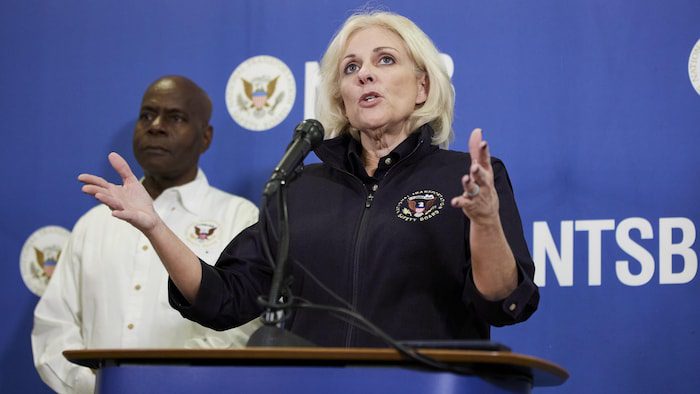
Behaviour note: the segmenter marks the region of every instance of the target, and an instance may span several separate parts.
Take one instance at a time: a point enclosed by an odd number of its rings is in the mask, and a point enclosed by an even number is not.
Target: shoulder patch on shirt
[[[444,207],[445,201],[443,195],[436,191],[432,190],[419,190],[403,197],[396,206],[396,214],[398,218],[408,222],[425,221],[439,214]]]
[[[203,221],[192,224],[188,227],[186,237],[187,240],[192,243],[199,246],[208,246],[213,244],[219,240],[219,223],[212,221]]]

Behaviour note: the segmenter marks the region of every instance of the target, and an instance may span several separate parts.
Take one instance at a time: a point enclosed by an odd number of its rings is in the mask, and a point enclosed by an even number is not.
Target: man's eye
[[[351,64],[346,65],[344,69],[344,73],[346,74],[350,74],[355,72],[359,69],[358,65],[354,63],[349,63]]]
[[[172,115],[171,118],[173,121],[178,122],[185,122],[186,120],[187,119],[183,116],[179,115]]]
[[[139,120],[141,120],[148,121],[153,120],[153,114],[149,113],[141,113],[139,116]]]

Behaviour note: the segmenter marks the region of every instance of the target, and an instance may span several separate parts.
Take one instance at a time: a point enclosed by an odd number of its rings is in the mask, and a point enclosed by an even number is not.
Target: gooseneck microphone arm
[[[277,252],[274,258],[274,269],[269,294],[267,300],[262,300],[261,304],[265,307],[262,317],[264,325],[254,332],[249,339],[247,346],[314,346],[312,343],[285,330],[280,326],[286,312],[284,303],[281,297],[281,290],[284,280],[289,248],[289,225],[286,196],[286,187],[293,179],[294,174],[310,151],[319,145],[323,140],[324,131],[321,123],[313,119],[306,119],[295,128],[294,137],[282,158],[273,171],[264,189],[259,221],[262,241],[265,256],[272,264],[273,258],[269,248],[269,242],[268,237],[271,231],[267,231],[268,212],[267,207],[269,199],[276,194],[277,198],[278,218],[278,235]]]

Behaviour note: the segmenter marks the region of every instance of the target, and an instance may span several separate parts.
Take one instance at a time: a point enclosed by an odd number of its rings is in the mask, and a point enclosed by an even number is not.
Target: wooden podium
[[[561,385],[568,379],[567,371],[552,363],[538,358],[505,351],[454,350],[432,349],[419,350],[423,354],[443,362],[468,368],[472,374],[460,374],[424,368],[411,361],[406,361],[394,349],[358,348],[247,348],[234,350],[186,350],[176,349],[122,350],[69,350],[62,353],[71,362],[97,370],[97,392],[102,394],[121,393],[209,393],[248,393],[261,394],[278,392],[286,394],[307,393],[359,393],[363,394],[376,393],[529,393],[533,387]]]

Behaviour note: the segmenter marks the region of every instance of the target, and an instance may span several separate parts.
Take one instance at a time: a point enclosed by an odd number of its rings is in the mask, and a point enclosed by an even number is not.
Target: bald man
[[[35,365],[43,381],[57,392],[94,393],[95,376],[92,370],[69,363],[61,354],[65,349],[129,348],[239,347],[245,345],[248,336],[259,325],[256,321],[222,333],[206,329],[184,318],[168,305],[167,274],[151,244],[140,232],[127,223],[113,217],[106,205],[100,204],[79,219],[62,253],[50,282],[34,312],[34,326],[31,338]],[[212,105],[207,93],[189,79],[181,76],[165,76],[152,83],[144,94],[133,137],[133,149],[136,159],[144,172],[143,185],[154,201],[154,207],[165,222],[190,248],[194,253],[208,263],[213,264],[230,239],[257,220],[258,210],[251,202],[211,187],[198,165],[199,157],[209,148],[214,131],[210,123]]]

